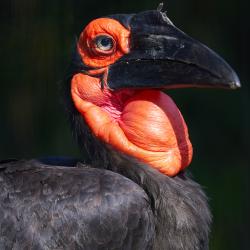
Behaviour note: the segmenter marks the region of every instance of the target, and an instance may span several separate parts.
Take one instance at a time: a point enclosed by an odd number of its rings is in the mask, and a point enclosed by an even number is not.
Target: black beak
[[[109,88],[114,90],[124,88],[168,88],[191,87],[205,87],[226,88],[235,89],[240,87],[240,82],[238,77],[234,71],[223,59],[210,49],[204,45],[190,37],[174,26],[165,13],[158,11],[149,11],[130,16],[126,23],[130,27],[131,35],[130,53],[124,56],[114,64],[110,66],[107,81]]]

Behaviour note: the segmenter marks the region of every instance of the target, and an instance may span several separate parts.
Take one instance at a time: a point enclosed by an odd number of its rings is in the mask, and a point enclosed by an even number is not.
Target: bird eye
[[[97,36],[94,41],[95,43],[95,45],[97,49],[102,51],[105,52],[113,52],[115,45],[115,43],[112,37],[105,35],[99,35],[101,36]]]

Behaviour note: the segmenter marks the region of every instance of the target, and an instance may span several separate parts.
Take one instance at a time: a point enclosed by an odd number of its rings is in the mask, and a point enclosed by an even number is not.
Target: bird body
[[[83,161],[54,158],[14,161],[4,161],[0,163],[0,249],[62,249],[109,250],[113,249],[140,250],[148,249],[159,250],[207,250],[211,217],[206,197],[199,184],[195,183],[185,169],[190,164],[193,152],[186,123],[175,103],[165,92],[168,88],[191,87],[212,87],[235,88],[240,86],[237,76],[228,64],[215,53],[199,42],[191,38],[174,26],[165,13],[158,9],[134,14],[121,14],[100,18],[93,21],[84,28],[76,45],[65,83],[62,87],[66,110],[76,139],[86,156]]]
[[[0,249],[9,249],[121,249],[207,249],[209,225],[211,219],[207,204],[206,198],[200,186],[184,174],[172,178],[161,174],[145,165],[137,163],[132,164],[128,159],[123,159],[116,165],[118,173],[108,170],[90,167],[79,162],[72,166],[62,166],[48,165],[39,160],[21,161],[14,161],[1,164],[0,207],[1,214],[0,221]]]
[[[110,171],[93,168],[79,164],[73,167],[45,165],[35,160],[10,162],[1,166],[1,217],[0,221],[1,229],[1,249],[126,249],[132,249],[132,246],[138,249],[149,249],[154,230],[152,221],[153,217],[147,195],[141,188],[130,180],[120,175]]]

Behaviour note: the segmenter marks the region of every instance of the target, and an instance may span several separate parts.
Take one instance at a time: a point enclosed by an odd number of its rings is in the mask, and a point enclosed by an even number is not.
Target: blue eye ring
[[[114,40],[111,36],[104,34],[106,35],[97,35],[99,36],[95,37],[94,42],[95,48],[98,52],[105,53],[105,54],[108,53],[108,54],[114,52],[116,44]]]

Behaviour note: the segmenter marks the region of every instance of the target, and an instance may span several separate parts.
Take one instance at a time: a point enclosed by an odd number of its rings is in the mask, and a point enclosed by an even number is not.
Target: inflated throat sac
[[[110,145],[115,149],[135,158],[155,168],[161,172],[169,176],[174,176],[190,164],[193,152],[191,143],[189,139],[188,130],[185,122],[179,110],[171,98],[164,93],[158,90],[126,90],[115,92],[107,90],[100,90],[99,83],[93,84],[93,81],[99,81],[92,79],[91,85],[81,84],[83,75],[73,76],[72,83],[72,97],[76,107],[83,117],[92,131],[93,134],[101,140]]]

